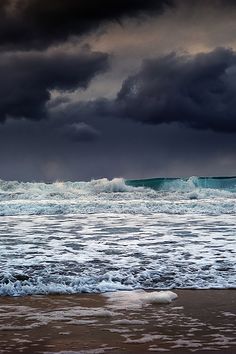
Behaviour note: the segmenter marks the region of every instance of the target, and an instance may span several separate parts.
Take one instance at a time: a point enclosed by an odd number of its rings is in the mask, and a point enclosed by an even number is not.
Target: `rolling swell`
[[[201,177],[179,178],[157,178],[134,180],[127,180],[126,183],[127,185],[135,187],[141,187],[150,188],[156,190],[176,190],[186,188],[191,186],[197,188],[222,189],[232,191],[236,191],[236,176],[230,177]]]

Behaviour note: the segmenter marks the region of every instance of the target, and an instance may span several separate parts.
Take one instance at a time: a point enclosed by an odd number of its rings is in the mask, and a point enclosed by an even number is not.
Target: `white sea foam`
[[[168,304],[177,298],[177,294],[171,291],[149,292],[142,290],[137,290],[135,291],[118,291],[115,293],[107,293],[106,296],[109,302],[112,309],[124,309],[137,308],[145,306],[149,304]]]
[[[144,320],[126,319],[120,319],[118,320],[114,320],[110,322],[114,324],[115,325],[129,325],[127,326],[134,325],[142,325],[142,326],[148,323],[148,322]]]
[[[127,343],[140,344],[148,343],[153,341],[157,339],[163,339],[163,336],[161,335],[145,334],[140,338],[136,339],[132,339],[127,336],[127,338],[125,342]]]
[[[235,216],[231,215],[218,216],[190,215],[179,215],[175,217],[165,214],[129,214],[125,214],[102,213],[98,214],[55,216],[19,216],[1,217],[0,230],[0,255],[1,259],[0,278],[0,295],[8,295],[15,296],[19,295],[59,293],[70,294],[82,292],[103,292],[138,289],[209,288],[235,288],[235,250],[236,244],[235,235],[236,229]]]

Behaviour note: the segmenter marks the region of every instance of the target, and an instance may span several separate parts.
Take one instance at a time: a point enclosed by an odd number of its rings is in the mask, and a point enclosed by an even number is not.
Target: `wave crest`
[[[160,178],[148,180],[125,180],[122,178],[115,178],[111,180],[104,178],[87,182],[62,182],[58,181],[54,183],[36,183],[12,181],[6,181],[0,180],[0,215],[42,215],[94,213],[130,213],[134,214],[159,213],[177,214],[194,213],[210,213],[215,215],[221,213],[225,213],[230,214],[235,212],[236,182],[236,178],[204,178],[193,177],[186,179],[182,179]]]

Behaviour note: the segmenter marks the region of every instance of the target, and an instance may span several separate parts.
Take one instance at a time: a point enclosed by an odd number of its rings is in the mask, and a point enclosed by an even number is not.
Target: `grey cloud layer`
[[[69,141],[80,142],[86,142],[95,140],[99,138],[100,134],[100,132],[96,129],[88,124],[83,122],[77,122],[69,124],[62,125],[61,131],[62,135],[63,136],[67,137]]]
[[[87,121],[87,126],[93,126],[102,132],[100,139],[85,141],[85,134],[82,141],[72,139],[67,135],[60,133],[65,131],[63,126],[67,126],[67,117],[67,115],[59,123],[52,120],[40,120],[37,124],[29,120],[8,120],[5,125],[0,125],[0,152],[1,179],[7,179],[32,180],[36,181],[77,180],[106,177],[146,178],[154,176],[229,175],[235,174],[235,162],[236,140],[234,135],[219,134],[211,131],[198,131],[174,125],[162,125],[158,126],[144,125],[128,120],[111,119],[109,117]],[[74,110],[74,120],[78,116]],[[59,124],[62,130],[55,129]]]

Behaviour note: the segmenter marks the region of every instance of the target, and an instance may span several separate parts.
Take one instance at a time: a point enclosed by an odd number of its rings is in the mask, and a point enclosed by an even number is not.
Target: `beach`
[[[236,0],[99,0],[0,0],[0,288],[0,354],[135,354],[158,353],[183,354],[236,354],[236,35]]]
[[[154,301],[140,302],[140,294],[155,300],[152,291],[148,292],[137,290],[129,292],[119,292],[104,294],[92,294],[10,297],[1,297],[0,314],[0,333],[1,353],[22,353],[26,354],[43,353],[143,353],[159,352],[180,353],[192,352],[203,353],[217,352],[222,353],[234,353],[236,349],[236,290],[173,290],[179,297],[168,304],[159,304]]]

